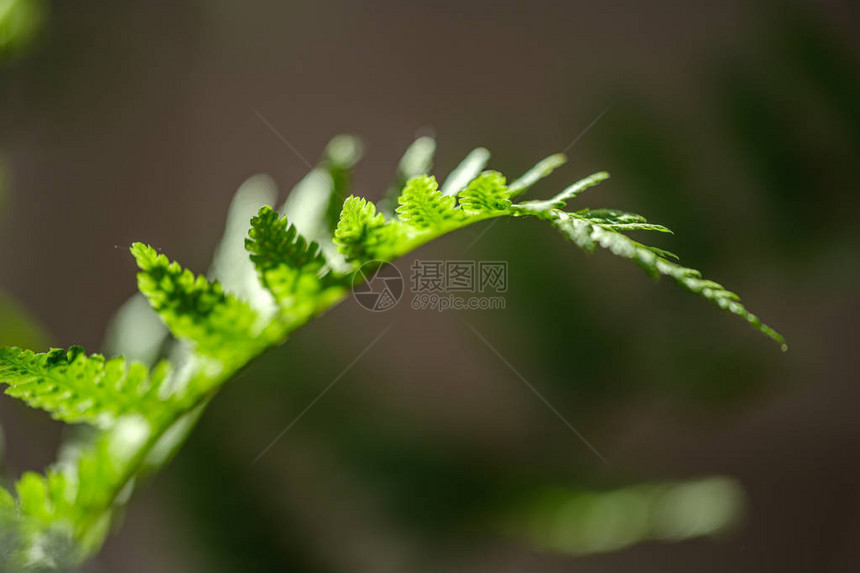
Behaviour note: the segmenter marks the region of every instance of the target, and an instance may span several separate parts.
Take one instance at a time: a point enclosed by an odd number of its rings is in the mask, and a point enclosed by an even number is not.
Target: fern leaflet
[[[128,365],[122,357],[109,360],[98,354],[87,356],[81,347],[73,347],[68,350],[57,349],[41,354],[15,348],[0,348],[0,379],[7,384],[6,394],[23,400],[33,407],[43,409],[51,413],[54,418],[72,423],[85,422],[104,427],[111,425],[122,415],[135,413],[148,417],[157,416],[165,404],[158,394],[169,372],[169,363],[162,362],[151,372],[144,364],[133,362]]]
[[[315,311],[321,291],[331,288],[336,297],[341,291],[316,242],[309,242],[299,234],[294,226],[289,225],[286,217],[281,217],[270,207],[264,206],[252,220],[249,238],[245,240],[245,245],[256,268],[261,282],[272,294],[283,313],[288,313],[291,320],[310,315]]]
[[[457,199],[453,196],[445,196],[439,190],[435,178],[431,176],[419,176],[409,179],[398,199],[399,206],[396,211],[399,220],[413,227],[420,229],[435,227],[440,227],[449,221],[463,214],[455,209]]]
[[[493,171],[488,171],[473,179],[464,190],[459,193],[459,203],[463,210],[470,214],[500,215],[508,212],[511,206],[510,192],[505,183],[505,177],[500,173]]]
[[[130,249],[139,266],[138,281],[139,289],[163,320],[175,337],[191,342],[200,354],[224,361],[241,360],[253,352],[256,336],[259,332],[260,317],[247,303],[223,291],[219,283],[208,281],[203,275],[197,276],[143,243],[135,243]]]

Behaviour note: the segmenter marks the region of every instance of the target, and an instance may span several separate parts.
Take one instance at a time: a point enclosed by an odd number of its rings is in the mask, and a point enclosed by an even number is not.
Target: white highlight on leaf
[[[244,240],[247,234],[250,219],[255,215],[261,206],[273,204],[277,196],[277,187],[275,182],[269,175],[259,174],[248,178],[238,189],[229,208],[224,235],[215,253],[209,275],[219,281],[225,290],[249,302],[250,306],[265,316],[269,316],[274,310],[275,305],[270,294],[259,282],[255,269],[244,247]]]
[[[470,152],[466,157],[448,176],[442,186],[441,189],[443,195],[456,195],[467,186],[469,182],[479,175],[486,165],[490,158],[490,153],[486,148],[479,147]]]

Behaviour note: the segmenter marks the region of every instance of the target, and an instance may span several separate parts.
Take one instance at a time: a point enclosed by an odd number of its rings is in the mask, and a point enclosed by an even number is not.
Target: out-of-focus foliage
[[[746,311],[733,293],[668,260],[666,252],[645,246],[622,233],[629,231],[668,231],[664,227],[647,223],[641,216],[609,210],[564,211],[565,203],[606,177],[600,173],[574,185],[549,200],[513,203],[512,199],[564,162],[559,154],[546,159],[508,186],[502,173],[482,170],[490,156],[482,147],[472,152],[438,190],[435,178],[418,173],[407,180],[398,202],[397,216],[388,219],[367,199],[347,195],[352,168],[361,153],[355,138],[338,137],[328,147],[323,171],[313,171],[323,198],[309,194],[289,206],[285,217],[266,204],[254,215],[245,247],[253,264],[236,269],[222,263],[236,253],[232,242],[241,239],[230,221],[214,267],[220,277],[229,278],[230,288],[187,270],[147,245],[136,243],[130,249],[139,266],[138,288],[178,342],[168,351],[173,363],[161,362],[151,370],[145,364],[85,355],[82,349],[54,350],[41,354],[15,348],[4,349],[0,355],[0,380],[9,386],[6,392],[69,422],[86,421],[102,430],[44,476],[27,472],[16,485],[17,499],[0,489],[3,536],[10,540],[5,557],[9,567],[57,568],[82,560],[100,546],[115,511],[125,503],[139,477],[161,466],[176,451],[206,405],[223,384],[266,349],[284,341],[296,328],[344,299],[359,267],[395,259],[449,232],[489,219],[532,217],[550,222],[589,253],[598,245],[622,257],[634,260],[654,277],[663,274],[675,278],[683,288],[747,319],[752,325],[781,344],[783,338]],[[305,213],[302,227],[323,235],[323,244],[337,245],[339,260],[303,235],[289,220],[289,211]],[[265,288],[275,309],[244,299]],[[231,217],[255,201],[236,198]],[[163,341],[162,333],[153,331],[156,342],[146,350],[149,358]],[[248,287],[248,277],[230,273],[256,273],[257,286]],[[340,207],[335,227],[331,205]],[[127,340],[122,332],[114,333],[115,340]]]
[[[0,290],[0,346],[16,346],[37,347],[45,345],[46,336],[35,320],[25,312],[15,300]],[[0,213],[1,215],[4,204],[7,183],[7,179],[2,158],[0,158]]]
[[[47,336],[33,318],[24,312],[18,303],[0,291],[0,346],[18,346],[35,347],[44,346]]]
[[[0,64],[27,49],[36,37],[43,24],[46,14],[45,3],[41,0],[0,0]]]
[[[687,482],[643,484],[607,491],[573,491],[562,488],[546,488],[538,491],[515,510],[500,519],[506,534],[529,540],[538,549],[577,554],[615,551],[646,540],[674,541],[722,534],[738,524],[744,509],[744,493],[738,482],[725,477],[713,477]]]

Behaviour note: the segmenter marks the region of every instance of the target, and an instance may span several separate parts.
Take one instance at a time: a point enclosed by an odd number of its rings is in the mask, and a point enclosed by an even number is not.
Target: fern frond
[[[406,184],[398,200],[399,206],[396,211],[399,220],[412,227],[423,229],[440,226],[452,220],[463,216],[463,212],[456,210],[456,198],[452,196],[443,196],[434,177],[425,175],[411,178]]]
[[[669,276],[685,289],[742,318],[785,347],[783,338],[742,305],[737,295],[695,271],[670,261],[672,253],[636,242],[622,232],[637,230],[670,232],[639,215],[608,209],[563,212],[566,203],[608,176],[600,172],[576,183],[549,200],[512,204],[510,197],[522,193],[564,161],[560,154],[546,158],[509,186],[498,171],[481,172],[490,155],[483,147],[472,152],[438,190],[434,178],[424,175],[409,179],[399,199],[398,218],[387,220],[372,202],[351,195],[339,205],[361,151],[355,138],[334,139],[319,167],[285,209],[292,225],[268,206],[257,211],[245,247],[262,282],[278,301],[279,310],[254,306],[223,290],[222,285],[191,273],[144,244],[136,243],[130,248],[140,269],[137,286],[176,338],[191,344],[169,344],[172,356],[181,356],[171,371],[165,362],[151,370],[142,364],[84,354],[78,347],[39,354],[15,348],[0,349],[0,381],[9,385],[6,392],[65,421],[90,423],[100,428],[90,444],[43,475],[25,474],[17,486],[17,500],[0,487],[0,570],[68,569],[103,543],[114,510],[124,502],[139,476],[162,465],[175,452],[218,389],[262,350],[283,340],[291,331],[345,298],[350,269],[370,260],[393,260],[444,234],[491,218],[532,216],[549,222],[588,253],[599,247],[635,262],[653,277]],[[241,293],[251,267],[233,269],[226,259],[215,269],[236,271],[233,290]],[[332,238],[330,231],[336,210],[339,214]],[[420,167],[430,163],[425,148]]]
[[[501,173],[494,171],[487,171],[471,181],[467,187],[459,193],[459,204],[467,214],[503,214],[509,211],[511,206],[510,193],[505,184],[505,178]]]
[[[136,242],[130,249],[140,269],[138,276],[138,286],[175,337],[191,342],[197,351],[204,355],[224,361],[246,357],[260,344],[255,340],[259,330],[259,315],[245,302],[224,292],[219,283],[209,281],[203,276],[195,276],[191,271],[183,269],[177,262],[172,262],[165,256],[157,253],[152,247]]]
[[[84,422],[103,427],[110,426],[121,416],[133,413],[146,417],[155,417],[162,411],[165,404],[159,396],[159,392],[169,372],[169,365],[163,361],[150,372],[145,365],[136,362],[128,363],[122,358],[107,360],[99,353],[87,356],[81,347],[73,347],[68,350],[56,349],[40,354],[16,348],[0,348],[0,382],[7,384],[6,394],[23,400],[32,407],[47,410],[56,419],[72,423]]]
[[[579,218],[572,214],[556,210],[553,214],[555,226],[566,236],[587,252],[591,252],[598,246],[606,249],[618,256],[632,260],[651,276],[656,278],[662,275],[672,277],[681,288],[704,298],[724,310],[743,318],[753,327],[780,344],[783,350],[787,349],[785,339],[744,307],[738,296],[718,283],[703,278],[699,271],[679,265],[662,257],[652,249],[612,229],[610,225],[605,226]]]

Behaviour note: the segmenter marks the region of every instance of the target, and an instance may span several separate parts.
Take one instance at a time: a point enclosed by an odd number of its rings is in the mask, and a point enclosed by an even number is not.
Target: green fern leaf
[[[169,372],[168,363],[162,362],[150,372],[145,365],[135,362],[128,364],[121,357],[109,360],[98,354],[87,356],[81,347],[73,347],[68,350],[56,349],[40,354],[16,348],[0,348],[0,382],[7,384],[6,394],[23,400],[30,406],[48,411],[53,417],[70,423],[85,422],[104,427],[111,425],[121,416],[135,412],[145,417],[156,417],[164,408],[165,403],[158,394]]]
[[[738,296],[718,283],[703,278],[699,271],[679,265],[662,257],[652,249],[612,229],[610,225],[605,226],[579,218],[572,214],[556,210],[553,214],[556,227],[569,238],[586,251],[591,252],[598,246],[607,249],[614,254],[634,261],[651,276],[656,278],[662,275],[671,277],[684,289],[710,301],[722,309],[743,318],[753,327],[777,342],[786,350],[785,339],[744,307]]]
[[[424,175],[411,178],[406,184],[398,200],[399,206],[396,211],[400,221],[412,227],[423,229],[438,227],[449,221],[463,216],[463,212],[456,209],[456,198],[452,196],[443,196],[434,177]]]
[[[744,308],[737,295],[695,271],[670,261],[675,255],[633,240],[622,232],[637,230],[670,232],[639,215],[608,209],[562,212],[565,203],[608,176],[600,172],[576,183],[549,200],[511,204],[511,196],[522,193],[562,163],[562,155],[548,157],[507,187],[503,175],[490,171],[479,174],[490,154],[481,148],[472,152],[448,178],[440,193],[433,178],[426,175],[408,180],[400,196],[399,219],[387,220],[371,201],[351,196],[344,200],[333,236],[340,253],[328,232],[332,207],[346,191],[351,169],[361,152],[354,138],[333,140],[323,161],[288,204],[290,223],[267,206],[257,211],[245,246],[261,281],[257,281],[249,264],[241,270],[228,263],[235,253],[232,245],[217,268],[237,292],[263,294],[267,305],[257,305],[259,313],[242,300],[225,292],[220,284],[195,275],[139,242],[131,248],[141,270],[138,276],[139,289],[175,336],[191,344],[165,344],[177,365],[169,374],[166,363],[150,371],[142,364],[85,355],[79,348],[37,354],[15,348],[0,350],[0,380],[10,387],[5,391],[68,422],[87,422],[101,427],[90,443],[43,475],[26,473],[17,485],[17,499],[0,487],[0,570],[66,570],[99,548],[109,528],[113,511],[124,503],[138,477],[163,465],[177,449],[217,390],[263,349],[284,339],[293,329],[344,299],[349,269],[369,260],[393,260],[444,234],[490,218],[532,216],[549,221],[588,253],[600,247],[635,262],[653,277],[668,276],[689,291],[740,317],[784,346],[783,338]],[[414,166],[402,167],[399,176],[427,166],[434,142],[429,139]],[[275,313],[268,294],[257,282],[264,283],[278,300],[280,311]],[[156,333],[153,356],[162,350],[161,335]],[[305,237],[319,240],[326,255]],[[227,236],[237,236],[233,224]]]
[[[219,283],[207,281],[204,276],[197,276],[143,243],[136,243],[130,248],[140,269],[138,276],[138,286],[175,337],[191,342],[201,354],[224,361],[245,360],[259,348],[261,341],[256,340],[259,333],[259,315],[245,302],[224,292]]]
[[[505,184],[505,178],[501,173],[494,171],[487,171],[472,180],[469,184],[459,195],[460,205],[465,212],[471,215],[478,214],[484,215],[501,214],[508,212],[511,206],[510,193]]]

